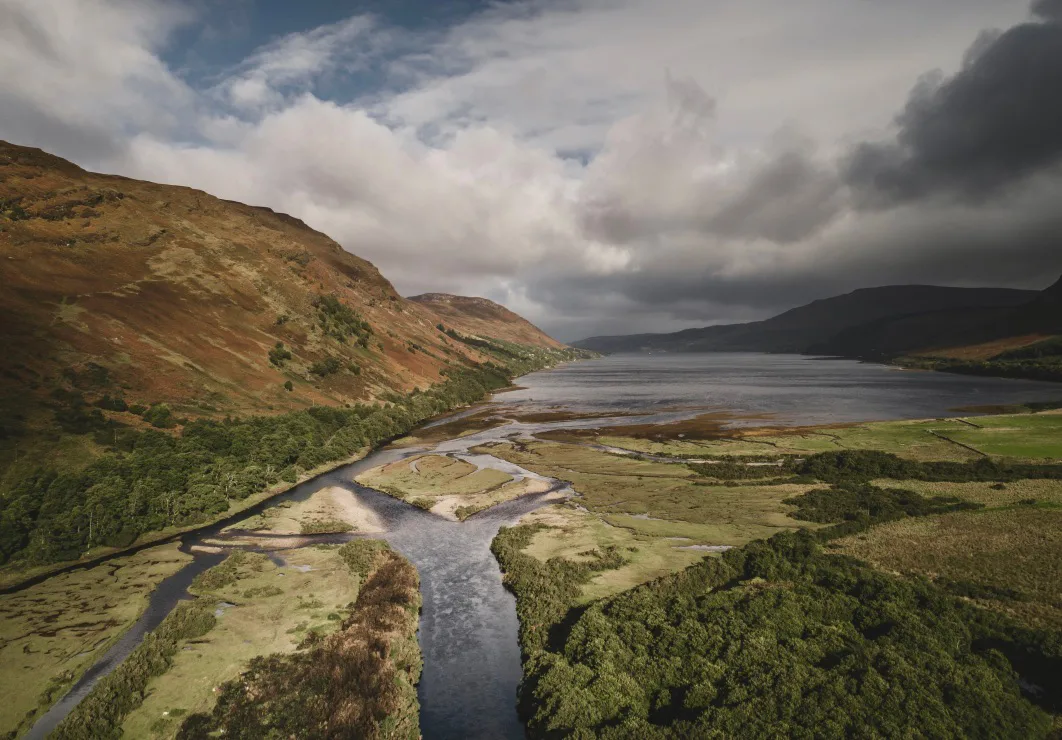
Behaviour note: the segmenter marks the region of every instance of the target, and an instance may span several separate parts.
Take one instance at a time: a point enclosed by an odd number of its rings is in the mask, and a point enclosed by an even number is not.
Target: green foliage
[[[104,394],[95,404],[98,408],[119,412],[123,412],[128,411],[129,407],[123,398],[119,397],[112,397],[108,394]]]
[[[313,306],[317,309],[319,326],[324,334],[340,342],[346,342],[349,337],[355,337],[357,341],[362,347],[367,348],[369,338],[373,333],[371,325],[360,317],[358,313],[344,304],[335,295],[323,295],[313,299]]]
[[[1052,711],[1062,694],[1062,644],[1058,636],[1024,630],[997,613],[977,609],[927,583],[884,575],[847,558],[823,553],[812,534],[782,533],[589,607],[568,627],[560,628],[555,649],[538,651],[529,659],[520,702],[532,737],[670,738],[757,737],[846,738],[850,737],[1043,738],[1051,731],[1050,715],[1022,696],[1019,679],[1042,688],[1038,701]]]
[[[143,413],[143,419],[156,428],[165,429],[169,429],[176,426],[177,422],[170,408],[164,403],[155,403]]]
[[[1053,337],[1028,346],[1002,353],[992,358],[994,360],[1019,360],[1049,358],[1057,358],[1062,356],[1062,337]]]
[[[339,548],[338,554],[353,575],[358,576],[363,582],[375,568],[382,554],[388,551],[388,546],[380,540],[364,539],[357,539],[347,543]]]
[[[122,735],[121,725],[125,716],[142,704],[149,681],[167,670],[182,641],[200,637],[210,631],[216,623],[211,604],[198,600],[179,604],[163,621],[114,671],[102,678],[49,737],[59,740],[118,740]]]
[[[1062,479],[1062,464],[1022,464],[983,458],[970,462],[950,462],[944,461],[922,462],[901,458],[893,454],[872,450],[846,450],[820,453],[808,458],[795,469],[800,474],[828,482],[862,481],[884,478],[943,482],[986,481],[1003,482],[1024,479]]]
[[[64,432],[71,434],[84,434],[112,427],[99,409],[89,407],[80,391],[69,391],[62,389],[55,389],[51,395],[55,403],[53,410],[56,422]]]
[[[866,484],[847,483],[832,489],[817,489],[782,501],[797,507],[791,516],[806,521],[821,523],[846,522],[862,522],[868,525],[907,517],[983,508],[981,504],[968,503],[954,497],[939,497],[927,498],[917,493],[901,489],[885,489]]]
[[[336,373],[342,368],[342,364],[340,360],[334,357],[329,356],[323,360],[313,363],[310,367],[310,372],[319,376],[324,377]]]
[[[123,430],[121,446],[74,474],[41,468],[15,482],[9,495],[0,500],[0,563],[16,557],[30,565],[78,558],[91,548],[108,543],[126,544],[142,534],[170,527],[205,523],[227,512],[231,504],[281,482],[295,482],[300,472],[347,458],[358,450],[407,433],[420,421],[480,399],[487,393],[509,384],[508,369],[485,365],[471,370],[450,370],[446,381],[416,395],[394,397],[396,402],[387,407],[358,404],[352,408],[317,407],[287,414],[216,421],[201,419],[186,423],[178,434],[156,431]],[[144,412],[151,423],[173,421],[172,414],[160,403]]]
[[[524,655],[528,656],[545,647],[550,627],[561,620],[580,596],[581,586],[590,580],[596,572],[618,568],[626,562],[615,547],[583,553],[588,558],[579,562],[556,557],[544,562],[520,551],[528,546],[534,534],[541,529],[543,525],[522,525],[510,528],[502,528],[491,544],[491,550],[503,569],[505,585],[517,596],[517,611],[520,621],[520,642]]]
[[[355,528],[350,523],[339,520],[321,520],[301,523],[300,532],[303,534],[327,534],[347,532],[351,531]]]
[[[287,360],[291,360],[293,356],[291,352],[285,348],[284,343],[278,341],[274,347],[270,349],[268,354],[270,363],[278,368],[283,367]]]
[[[267,558],[263,555],[236,550],[230,553],[226,559],[220,564],[211,568],[196,576],[191,585],[191,590],[198,593],[206,593],[213,592],[234,584],[245,575],[244,570],[261,570]]]
[[[778,476],[792,471],[793,464],[789,459],[783,460],[782,466],[770,465],[749,465],[742,461],[731,459],[723,458],[711,463],[691,463],[688,467],[695,472],[703,476],[727,481],[752,480]]]
[[[294,388],[294,386],[291,380],[286,380],[283,386],[287,392],[293,392]]]

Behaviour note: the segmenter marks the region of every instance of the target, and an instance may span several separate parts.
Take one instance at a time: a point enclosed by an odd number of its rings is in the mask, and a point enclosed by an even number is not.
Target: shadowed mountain
[[[901,317],[947,314],[957,317],[972,315],[987,309],[990,313],[996,310],[1010,311],[1037,298],[1036,291],[987,288],[960,288],[913,285],[860,289],[844,295],[818,300],[763,321],[692,329],[671,333],[589,338],[575,342],[574,346],[605,352],[648,351],[683,352],[716,351],[807,352],[816,347],[828,346],[831,341],[848,330]],[[976,325],[978,319],[974,318],[968,322]]]

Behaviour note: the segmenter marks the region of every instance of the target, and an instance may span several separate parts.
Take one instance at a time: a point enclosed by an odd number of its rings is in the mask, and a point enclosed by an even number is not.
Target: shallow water
[[[795,425],[953,415],[956,407],[1062,399],[1062,387],[1057,384],[895,370],[885,366],[783,355],[735,354],[655,355],[620,355],[571,364],[520,378],[522,389],[503,393],[495,401],[499,408],[532,411],[555,409],[612,413],[643,412],[647,416],[531,423],[515,422],[439,443],[433,450],[518,476],[542,477],[489,455],[469,452],[472,447],[515,435],[525,436],[549,429],[668,421],[710,411],[732,413],[734,425],[757,423]],[[420,575],[423,602],[419,636],[425,667],[418,690],[421,706],[421,728],[425,738],[520,738],[525,735],[514,706],[521,673],[514,598],[507,592],[489,546],[498,529],[547,502],[546,494],[532,495],[491,508],[461,523],[449,521],[352,482],[361,471],[424,452],[418,448],[386,449],[307,482],[236,517],[183,538],[184,550],[204,541],[248,540],[246,533],[225,533],[224,529],[282,501],[301,499],[326,486],[341,486],[378,514],[387,531],[381,536],[415,565]],[[146,613],[26,736],[42,739],[88,692],[96,681],[119,664],[186,594],[193,576],[220,561],[224,554],[196,553],[196,560],[156,588]],[[296,543],[345,541],[357,534],[298,537]],[[479,411],[475,408],[433,421],[429,427]],[[269,551],[283,563],[282,551]]]

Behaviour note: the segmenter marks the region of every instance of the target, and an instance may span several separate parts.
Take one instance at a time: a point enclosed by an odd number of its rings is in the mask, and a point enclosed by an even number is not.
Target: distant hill
[[[537,327],[522,317],[501,305],[484,298],[459,296],[441,293],[427,293],[407,299],[430,309],[443,319],[442,323],[448,328],[452,328],[464,334],[483,335],[523,344],[560,348],[564,345],[550,337]]]
[[[999,348],[999,354],[1041,341],[1062,332],[1062,280],[1017,306],[984,306],[962,310],[932,311],[900,316],[889,316],[845,329],[828,340],[808,347],[808,353],[833,354],[869,359],[889,360],[902,355],[914,355],[932,357],[963,357],[969,359],[992,359],[991,348]]]
[[[574,346],[606,352],[649,351],[682,352],[717,351],[806,352],[829,346],[832,340],[848,330],[900,317],[946,313],[956,317],[986,309],[1013,309],[1037,298],[1037,291],[988,288],[959,288],[918,285],[860,289],[844,295],[818,300],[763,321],[706,327],[665,334],[649,334],[591,338],[575,342]]]

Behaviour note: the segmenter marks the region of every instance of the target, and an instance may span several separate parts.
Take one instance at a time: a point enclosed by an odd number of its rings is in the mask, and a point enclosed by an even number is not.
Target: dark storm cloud
[[[781,154],[754,173],[744,189],[715,213],[706,224],[708,232],[719,236],[766,239],[781,244],[796,242],[811,236],[832,220],[842,207],[839,197],[840,185],[835,173],[818,165],[802,152],[790,151]]]
[[[1037,0],[1033,3],[1032,10],[1033,14],[1045,19],[1057,22],[1062,22],[1062,0]]]
[[[1013,184],[1062,160],[1062,22],[1062,0],[1039,0],[1033,10],[1045,21],[1024,23],[997,35],[982,36],[968,54],[963,67],[955,76],[938,83],[927,76],[912,92],[904,111],[896,119],[899,129],[895,142],[861,144],[845,167],[847,181],[876,205],[907,201],[940,193],[951,194],[972,201],[984,200]]]

